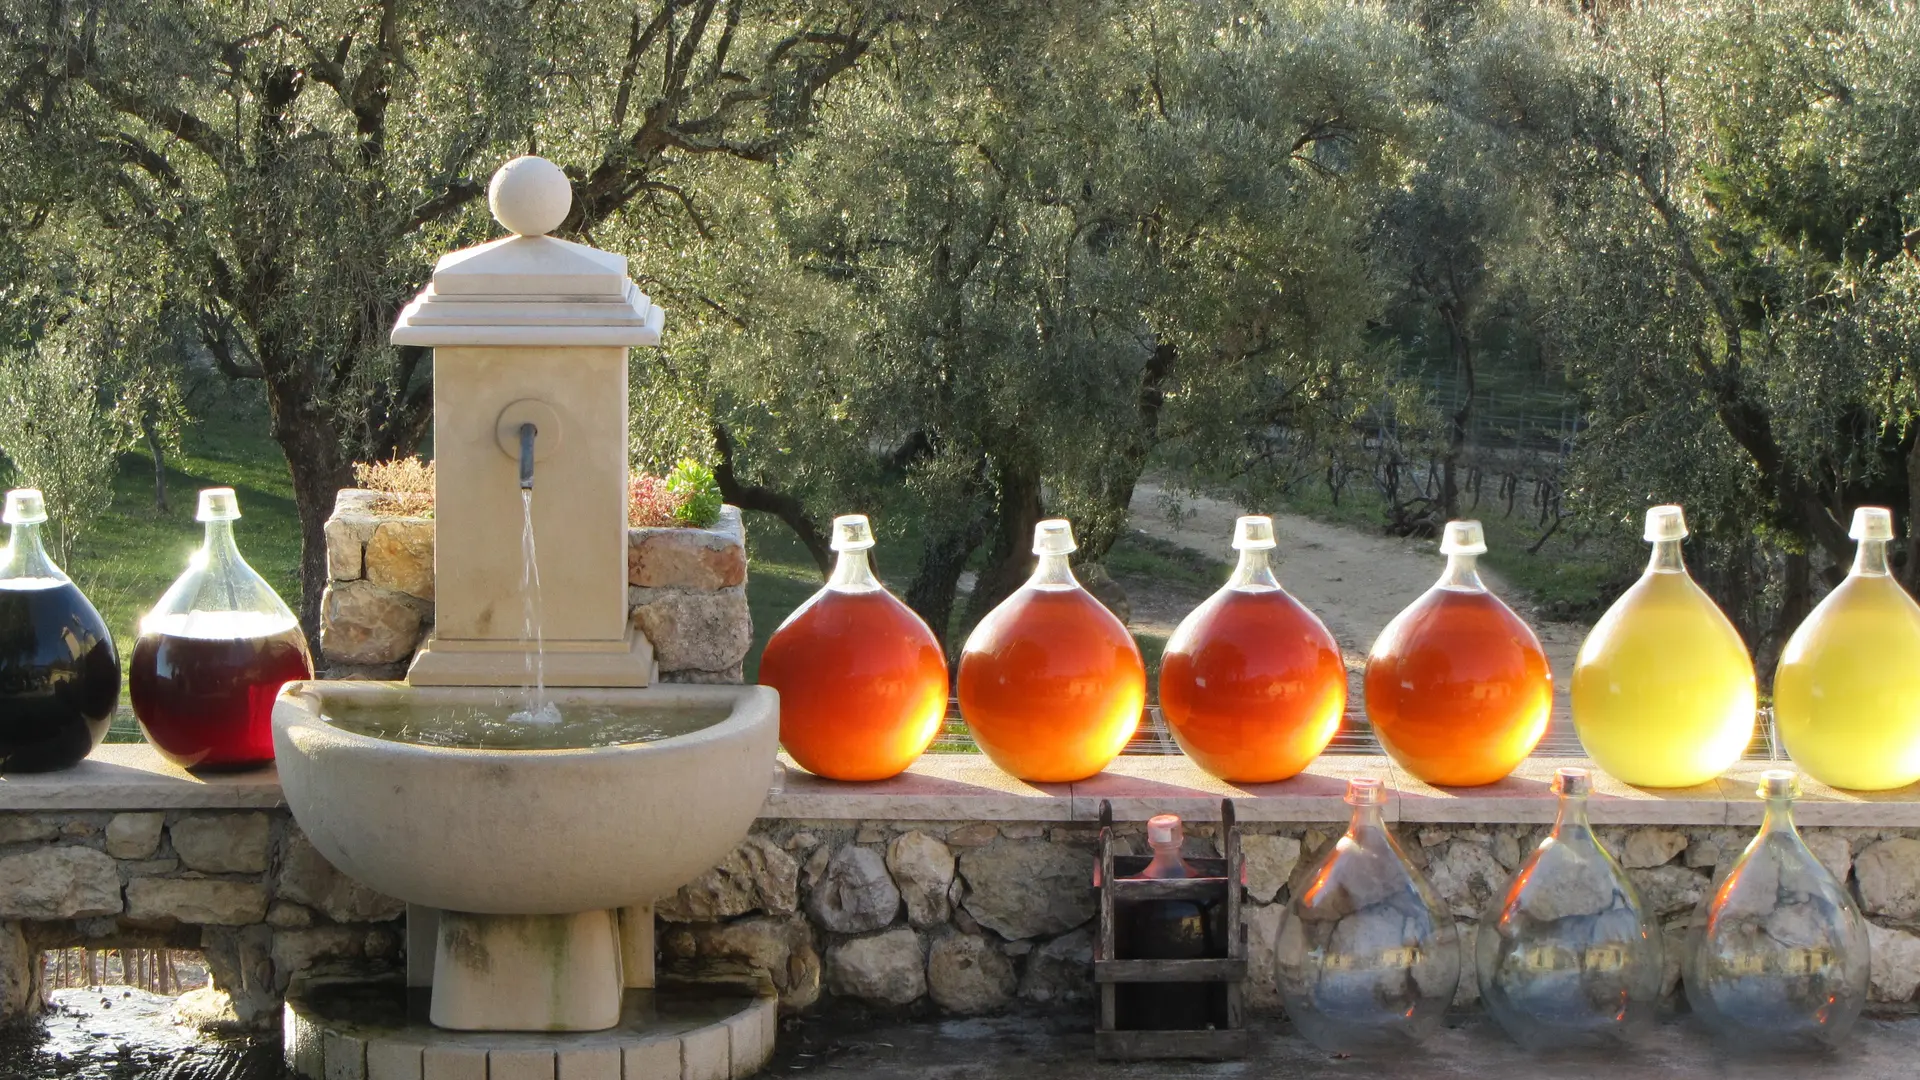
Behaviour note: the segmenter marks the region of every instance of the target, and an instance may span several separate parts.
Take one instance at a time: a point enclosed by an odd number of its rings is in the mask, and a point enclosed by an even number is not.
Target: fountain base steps
[[[770,986],[700,984],[627,992],[617,1025],[597,1032],[485,1032],[444,1030],[429,1022],[427,992],[393,983],[317,982],[295,987],[283,1013],[284,1056],[289,1070],[305,1080],[742,1080],[762,1069],[772,1055],[777,1028],[777,1004]]]

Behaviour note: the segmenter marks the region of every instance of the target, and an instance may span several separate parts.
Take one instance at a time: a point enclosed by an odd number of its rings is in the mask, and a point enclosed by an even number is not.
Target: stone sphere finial
[[[510,232],[525,236],[545,235],[562,225],[571,207],[572,199],[570,183],[559,166],[541,157],[528,155],[515,158],[505,163],[492,177],[489,188],[489,205],[495,219]]]

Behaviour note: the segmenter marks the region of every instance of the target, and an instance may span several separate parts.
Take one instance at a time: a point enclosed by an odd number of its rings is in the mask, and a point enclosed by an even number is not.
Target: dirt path
[[[1356,680],[1372,641],[1395,614],[1432,584],[1444,566],[1434,541],[1400,539],[1290,514],[1275,514],[1277,573],[1286,588],[1321,617],[1339,643]],[[1249,512],[1226,500],[1173,493],[1156,484],[1141,482],[1131,504],[1132,526],[1149,536],[1225,560],[1231,558],[1230,543],[1236,517]],[[1489,570],[1481,570],[1488,585],[1527,619],[1542,641],[1555,677],[1557,722],[1567,719],[1567,683],[1575,656],[1587,630],[1584,625],[1540,620],[1530,603]],[[1136,631],[1167,635],[1198,599],[1182,588],[1142,588],[1137,578],[1124,581],[1135,613]]]

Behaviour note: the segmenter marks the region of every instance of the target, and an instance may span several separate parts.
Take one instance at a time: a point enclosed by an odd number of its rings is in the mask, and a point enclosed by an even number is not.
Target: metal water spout
[[[519,442],[519,488],[523,491],[532,491],[534,484],[535,440],[538,433],[536,425],[530,422],[521,424],[518,430]]]

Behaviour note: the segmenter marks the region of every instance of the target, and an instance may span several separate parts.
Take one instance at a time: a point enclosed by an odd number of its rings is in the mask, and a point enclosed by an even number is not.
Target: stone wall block
[[[734,506],[725,506],[716,525],[709,529],[673,528],[638,528],[630,530],[628,560],[629,584],[640,587],[715,590],[732,588],[745,584],[748,569],[740,511]]]
[[[127,885],[127,919],[143,923],[180,923],[217,926],[240,926],[262,922],[267,914],[268,894],[265,884],[236,881],[194,878],[138,878]]]
[[[927,994],[926,953],[921,936],[913,930],[903,926],[868,936],[849,939],[830,948],[825,958],[825,979],[828,990],[835,995],[853,997],[884,1005],[905,1006]]]
[[[1428,876],[1435,889],[1457,917],[1477,918],[1494,894],[1504,887],[1509,874],[1493,857],[1490,844],[1463,839],[1431,849]]]
[[[1248,976],[1244,985],[1247,1005],[1252,1009],[1267,1012],[1277,1011],[1281,1006],[1277,979],[1276,954],[1286,907],[1281,904],[1245,905],[1242,910],[1248,936]]]
[[[726,671],[741,663],[752,644],[752,626],[744,586],[716,591],[643,588],[629,588],[633,625],[649,638],[662,671],[694,670],[706,672]]]
[[[710,922],[760,911],[785,915],[796,911],[799,869],[795,859],[769,837],[756,834],[748,837],[717,866],[656,905],[656,916],[669,922]]]
[[[0,922],[0,1026],[38,1012],[40,1005],[38,982],[38,954],[29,945],[19,924],[11,922]]]
[[[1860,898],[1865,912],[1908,921],[1920,915],[1920,840],[1898,837],[1877,842],[1863,850],[1853,864],[1858,881]]]
[[[268,869],[271,837],[269,821],[263,813],[230,813],[186,816],[174,822],[169,832],[175,852],[189,869],[211,873],[263,873]]]
[[[1083,924],[1094,916],[1096,903],[1091,888],[1094,857],[1090,850],[1043,843],[1003,842],[962,852],[957,861],[958,872],[967,884],[966,910],[980,925],[1012,940],[1059,934]]]
[[[1251,899],[1257,903],[1271,903],[1292,875],[1301,855],[1301,843],[1292,837],[1249,833],[1241,838],[1241,847],[1244,855],[1247,877],[1246,886]]]
[[[38,843],[56,839],[60,834],[58,826],[44,818],[20,814],[0,814],[0,845],[19,843]]]
[[[887,847],[886,865],[906,904],[908,921],[917,928],[926,929],[946,922],[950,914],[948,895],[954,882],[956,865],[952,853],[944,843],[917,829],[894,838]]]
[[[109,855],[120,859],[143,860],[151,857],[158,848],[164,825],[164,814],[156,812],[118,813],[109,822],[106,829],[106,850]]]
[[[1677,865],[1665,865],[1648,869],[1628,871],[1628,875],[1649,911],[1662,917],[1691,911],[1705,895],[1709,886],[1709,879],[1704,875]]]
[[[374,520],[362,517],[343,518],[336,516],[329,519],[323,527],[327,552],[329,579],[336,581],[348,581],[364,578],[364,548],[373,531]]]
[[[116,915],[123,910],[120,876],[114,859],[101,851],[71,844],[42,848],[0,858],[0,920],[29,920],[46,921]]]
[[[1884,928],[1870,922],[1867,926],[1871,957],[1870,968],[1870,998],[1875,1001],[1893,1003],[1909,1002],[1920,987],[1920,937],[1896,929]]]
[[[373,583],[427,602],[434,601],[435,569],[434,559],[435,523],[430,519],[408,518],[390,518],[379,521],[364,546],[364,577]]]
[[[871,848],[848,844],[833,855],[821,880],[814,886],[808,902],[808,912],[817,924],[832,933],[855,934],[884,928],[896,920],[901,904],[901,895],[880,854]]]
[[[1846,837],[1828,832],[1807,832],[1802,834],[1804,841],[1820,863],[1834,876],[1835,880],[1843,885],[1848,879],[1852,865],[1851,844]]]
[[[948,934],[935,940],[930,948],[927,975],[928,992],[935,1003],[947,1011],[964,1015],[974,1015],[998,1011],[1011,1000],[1018,984],[1012,964],[1003,953],[984,938],[968,934]]]
[[[1644,828],[1629,831],[1620,850],[1620,861],[1623,867],[1630,869],[1644,869],[1664,865],[1688,847],[1688,837],[1683,833],[1671,830]]]
[[[327,660],[348,664],[374,665],[397,663],[412,655],[420,639],[429,609],[418,600],[368,581],[330,582],[323,596],[321,618],[321,648]]]
[[[382,895],[348,878],[333,867],[295,826],[288,829],[277,885],[277,897],[316,909],[333,922],[382,922],[399,918],[406,910],[403,902]]]
[[[812,927],[804,916],[793,914],[782,916],[754,916],[726,923],[677,924],[661,938],[669,969],[692,978],[723,977],[741,972],[765,975],[775,985],[782,1008],[793,1011],[811,1007],[819,997],[822,972]]]
[[[272,931],[262,924],[235,928],[211,927],[201,933],[202,950],[214,987],[227,993],[237,1022],[247,1026],[263,1026],[278,1019],[282,1008],[284,987],[275,983],[271,954]]]
[[[1043,944],[1028,954],[1018,993],[1022,999],[1042,1005],[1053,1006],[1083,1003],[1093,999],[1092,962],[1093,932],[1091,927],[1083,926]]]

